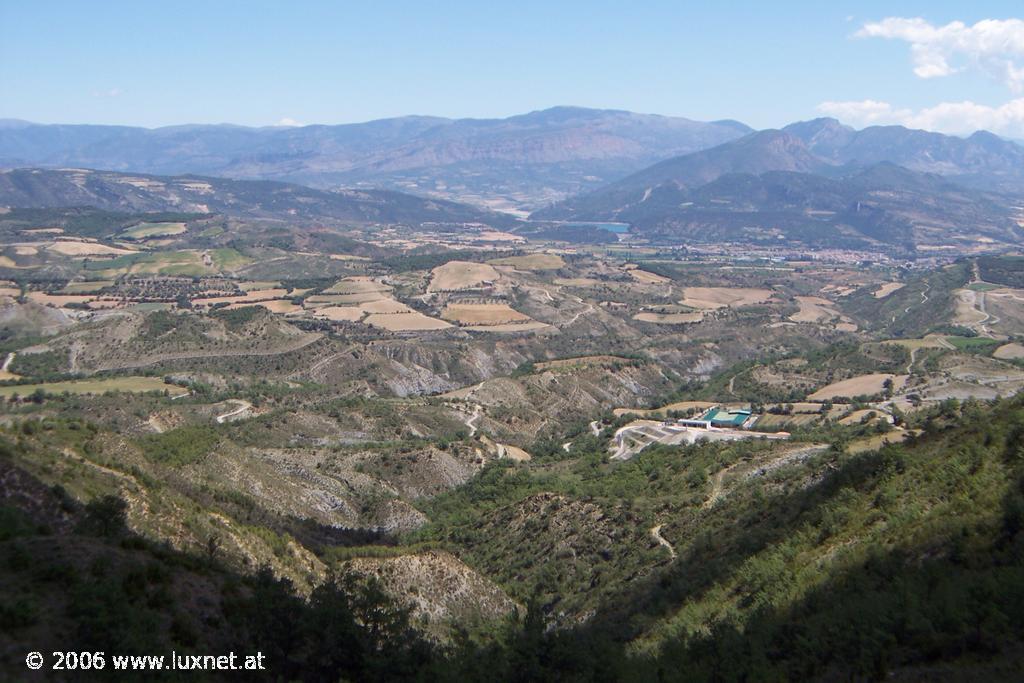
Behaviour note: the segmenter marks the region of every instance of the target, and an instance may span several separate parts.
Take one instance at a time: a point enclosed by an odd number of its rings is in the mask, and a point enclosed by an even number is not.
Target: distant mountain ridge
[[[966,138],[896,126],[873,126],[858,131],[833,119],[823,118],[789,125],[781,130],[802,140],[812,154],[833,164],[866,166],[884,162],[894,163],[912,170],[946,176],[960,183],[991,190],[1024,191],[1024,147],[986,131],[978,131]]]
[[[830,119],[820,119],[775,130],[760,131],[717,147],[663,161],[594,192],[567,200],[531,214],[537,220],[628,221],[639,235],[661,239],[686,239],[758,242],[789,240],[808,245],[898,249],[909,253],[923,247],[970,245],[971,239],[1015,245],[1021,238],[1019,201],[1012,197],[1024,193],[1024,148],[985,132],[963,139],[893,126],[855,130]]]
[[[498,227],[510,225],[516,221],[509,216],[454,202],[425,198],[387,190],[361,190],[327,191],[274,181],[251,181],[195,176],[162,176],[81,169],[17,169],[0,172],[0,206],[27,208],[55,208],[85,206],[116,212],[178,212],[221,213],[232,216],[308,223],[314,221],[418,225],[479,223]]]
[[[736,121],[700,122],[682,118],[573,107],[559,107],[501,119],[452,119],[424,116],[410,116],[356,124],[253,128],[230,125],[192,125],[150,129],[121,126],[42,125],[10,120],[0,121],[0,167],[80,167],[130,172],[172,175],[191,173],[243,179],[269,179],[296,182],[320,188],[347,186],[384,187],[495,206],[539,206],[619,178],[666,157],[707,148],[748,134],[752,129]]]

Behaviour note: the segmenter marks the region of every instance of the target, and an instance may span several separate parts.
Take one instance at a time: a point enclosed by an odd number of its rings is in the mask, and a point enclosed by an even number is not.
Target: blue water
[[[562,225],[576,227],[593,227],[606,230],[611,232],[620,234],[629,232],[630,225],[626,223],[610,222],[603,222],[581,221],[579,222],[566,222]]]

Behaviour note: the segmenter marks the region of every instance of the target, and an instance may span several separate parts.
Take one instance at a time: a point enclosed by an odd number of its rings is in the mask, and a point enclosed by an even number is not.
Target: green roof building
[[[749,409],[728,409],[717,407],[708,411],[701,419],[708,421],[713,427],[739,429],[751,417],[752,413]]]

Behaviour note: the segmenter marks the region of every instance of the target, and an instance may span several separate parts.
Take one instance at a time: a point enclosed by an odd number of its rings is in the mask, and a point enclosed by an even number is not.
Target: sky
[[[348,123],[409,114],[483,118],[502,117],[558,105],[621,109],[707,120],[732,118],[762,129],[829,114],[855,126],[896,123],[963,135],[981,128],[1024,139],[1024,20],[1024,7],[1018,2],[875,2],[688,2],[516,1],[357,2],[189,0],[170,2],[74,2],[0,0],[0,116],[44,123],[101,123],[152,127],[193,123],[230,123],[253,126]]]

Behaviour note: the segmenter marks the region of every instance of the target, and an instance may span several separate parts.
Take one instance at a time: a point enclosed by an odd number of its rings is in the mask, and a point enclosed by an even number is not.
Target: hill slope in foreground
[[[417,674],[427,680],[666,680],[684,673],[691,680],[796,680],[844,678],[902,680],[1015,680],[1022,649],[1024,592],[1024,402],[1014,399],[983,410],[979,403],[945,404],[933,412],[915,442],[851,456],[835,450],[770,466],[763,453],[733,444],[716,449],[649,449],[644,458],[565,487],[572,478],[531,475],[503,464],[431,505],[433,522],[426,536],[461,544],[475,567],[507,581],[514,574],[538,576],[536,598],[485,640],[427,641],[409,631],[408,613],[383,597],[375,581],[345,575],[301,600],[266,575],[240,580],[217,566],[214,541],[205,559],[181,555],[135,538],[123,528],[124,508],[116,499],[100,498],[84,509],[38,479],[40,457],[59,445],[70,424],[5,433],[2,443],[2,567],[5,590],[1,654],[5,670],[48,636],[67,636],[83,647],[125,652],[222,647],[267,653],[271,678],[290,672],[309,680],[334,680],[346,674],[373,681]],[[585,625],[545,631],[540,609],[549,589],[584,578],[587,553],[620,555],[624,544],[646,546],[642,553],[665,555],[666,565],[606,595]],[[707,506],[685,506],[646,543],[628,527],[630,521],[700,494],[696,472],[723,461],[736,467],[749,460],[772,473],[735,478]],[[518,544],[523,557],[550,543],[552,560],[540,568],[495,563],[508,543]],[[590,583],[614,585],[632,570],[627,554],[604,575],[590,574]],[[538,505],[555,513],[531,517]]]

